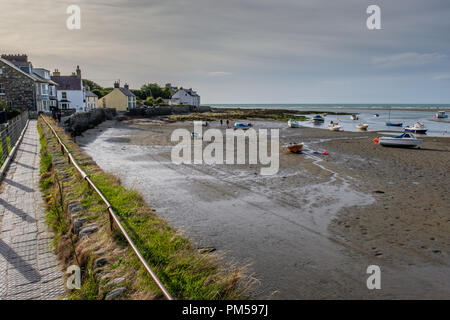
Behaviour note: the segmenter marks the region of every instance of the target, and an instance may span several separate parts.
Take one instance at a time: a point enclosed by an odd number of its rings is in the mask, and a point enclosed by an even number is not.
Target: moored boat
[[[359,118],[357,114],[353,114],[350,116],[351,120],[358,120]]]
[[[291,118],[288,122],[288,126],[291,128],[300,128],[301,126],[299,121],[292,119]]]
[[[234,130],[238,129],[247,130],[251,128],[252,126],[252,124],[250,123],[246,124],[242,123],[235,123],[234,126]]]
[[[404,124],[403,123],[399,123],[393,122],[388,121],[387,123],[386,121],[386,126],[391,126],[400,127]]]
[[[303,143],[297,143],[293,142],[286,146],[286,147],[288,151],[293,153],[297,153],[301,152],[303,147]]]
[[[331,122],[328,126],[329,130],[334,131],[339,131],[341,129],[341,125],[340,127],[339,123],[331,121]]]
[[[359,124],[355,127],[359,130],[367,130],[368,126],[368,124]]]
[[[318,115],[317,115],[313,117],[312,122],[314,124],[320,124],[324,122],[324,118],[322,116]]]
[[[422,139],[417,139],[413,133],[403,133],[402,135],[395,137],[380,137],[375,139],[374,142],[383,146],[398,147],[407,147],[411,148],[419,146],[423,141]]]
[[[448,116],[445,111],[438,111],[435,116],[435,117],[439,119],[448,118]]]
[[[426,129],[422,123],[418,122],[413,125],[414,126],[408,126],[404,128],[405,132],[411,132],[420,134],[424,134],[426,133],[428,129]]]

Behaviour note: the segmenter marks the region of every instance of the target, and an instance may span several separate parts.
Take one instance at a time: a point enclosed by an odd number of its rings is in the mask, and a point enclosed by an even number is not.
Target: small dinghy
[[[418,134],[424,134],[426,133],[428,129],[426,129],[422,123],[418,122],[413,125],[414,126],[408,126],[404,128],[405,132],[410,132]]]
[[[368,124],[359,124],[355,127],[359,130],[367,130],[368,126]]]
[[[376,117],[379,117],[379,114],[375,114],[372,116]]]
[[[398,147],[402,147],[413,148],[418,146],[424,141],[421,139],[417,139],[413,133],[403,133],[402,135],[395,137],[382,137],[374,139],[374,142],[383,146]]]
[[[301,126],[299,121],[292,119],[291,118],[288,122],[288,126],[291,128],[300,128]]]
[[[353,114],[350,116],[351,120],[358,120],[359,118],[357,114]]]
[[[445,111],[438,111],[435,116],[435,117],[439,119],[448,118],[448,116]]]
[[[314,124],[320,124],[324,122],[324,118],[322,116],[318,115],[317,115],[313,117],[312,122]]]
[[[286,146],[287,150],[288,151],[294,153],[299,153],[301,152],[303,147],[303,143],[297,143],[293,142]]]
[[[240,123],[235,123],[234,126],[234,130],[238,129],[247,130],[251,128],[252,126],[252,124],[250,123],[246,124]]]
[[[339,131],[341,129],[341,125],[340,127],[339,123],[331,121],[329,125],[328,123],[328,126],[329,130],[334,131]]]
[[[194,138],[200,138],[200,135],[199,134],[195,132],[191,132],[191,137]]]
[[[387,122],[386,121],[386,126],[389,126],[400,127],[404,124],[403,123],[389,122],[391,121]]]

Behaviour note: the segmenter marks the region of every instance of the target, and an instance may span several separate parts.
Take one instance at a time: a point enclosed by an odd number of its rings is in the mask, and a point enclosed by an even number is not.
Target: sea
[[[210,104],[211,107],[224,108],[272,109],[282,109],[291,110],[294,115],[303,115],[301,111],[315,111],[319,114],[323,113],[332,112],[358,114],[359,120],[351,120],[349,115],[327,115],[323,124],[319,125],[312,124],[311,121],[306,121],[301,125],[312,127],[327,129],[330,121],[339,122],[344,131],[357,131],[356,124],[365,123],[369,125],[368,131],[377,131],[402,132],[406,126],[411,126],[418,122],[422,123],[428,130],[426,136],[450,137],[450,104]],[[446,112],[449,118],[441,119],[436,119],[436,113],[441,110]],[[390,127],[385,124],[389,121],[402,123],[402,127]],[[305,114],[309,119],[313,116]]]

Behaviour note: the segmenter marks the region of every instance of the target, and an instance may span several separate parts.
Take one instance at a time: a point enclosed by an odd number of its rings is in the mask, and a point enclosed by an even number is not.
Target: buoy
[[[328,155],[328,153],[329,152],[325,151],[324,150],[323,155]]]
[[[376,144],[379,144],[379,138],[376,138],[372,141]]]

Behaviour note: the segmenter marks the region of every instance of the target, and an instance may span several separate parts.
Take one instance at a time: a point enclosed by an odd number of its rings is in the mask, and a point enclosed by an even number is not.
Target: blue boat
[[[235,129],[234,127],[235,131],[237,129],[247,130],[251,128],[252,127],[251,123],[246,124],[240,123],[235,123],[234,125]]]
[[[318,115],[317,115],[313,117],[312,122],[314,124],[319,124],[324,122],[324,118],[322,116]]]
[[[386,122],[386,126],[389,126],[402,127],[403,123],[402,123]]]

